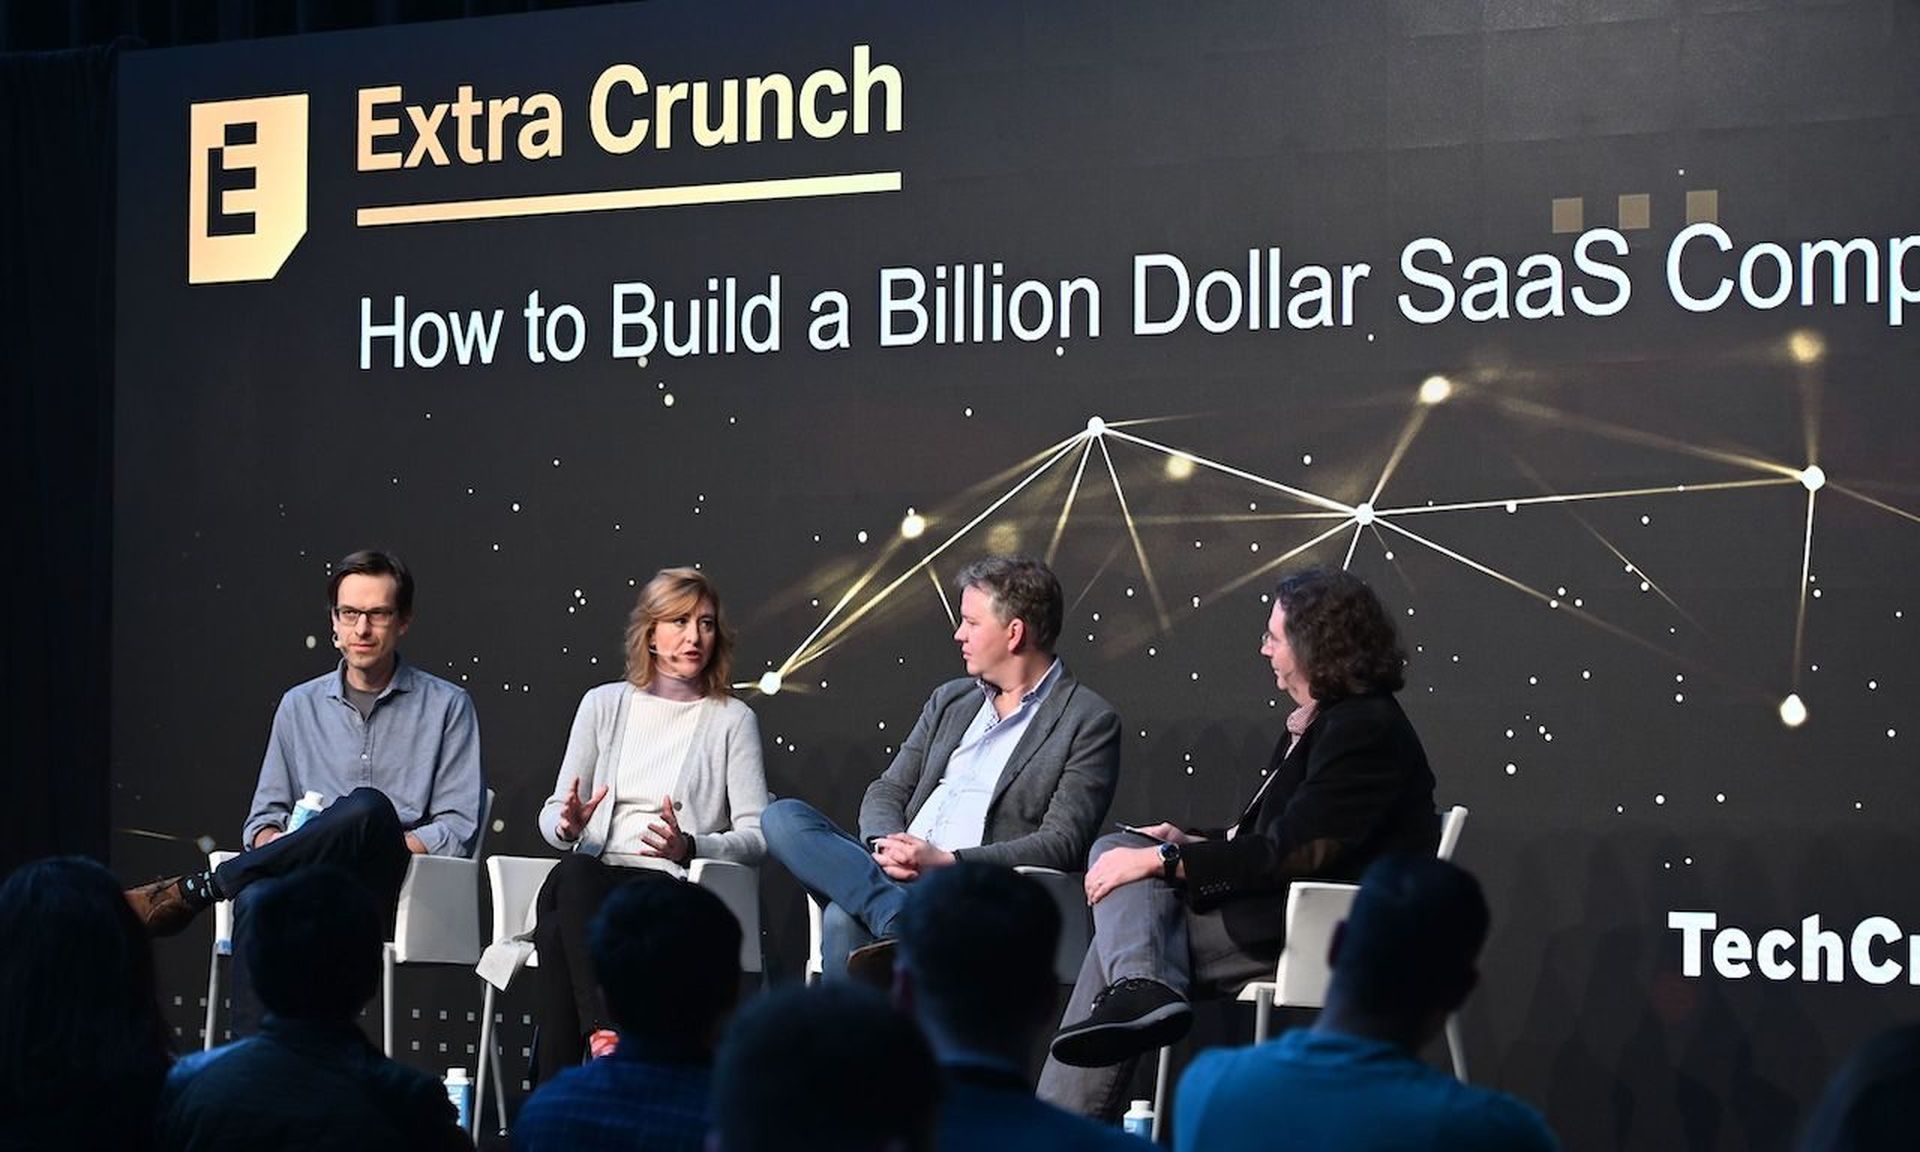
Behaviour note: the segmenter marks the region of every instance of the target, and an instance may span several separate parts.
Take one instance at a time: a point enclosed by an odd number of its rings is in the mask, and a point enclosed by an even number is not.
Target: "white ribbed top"
[[[608,853],[631,854],[643,849],[642,833],[659,817],[661,798],[677,790],[698,723],[702,700],[672,701],[641,691],[631,693],[623,743],[619,753],[612,797],[613,813],[607,845]]]

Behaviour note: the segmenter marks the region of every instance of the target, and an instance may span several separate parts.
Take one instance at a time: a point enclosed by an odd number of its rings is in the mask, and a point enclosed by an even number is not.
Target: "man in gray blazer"
[[[892,923],[905,902],[905,885],[960,858],[1008,866],[1033,865],[1078,870],[1111,804],[1118,773],[1121,721],[1109,703],[1077,681],[1053,652],[1064,612],[1060,582],[1044,564],[1031,558],[990,556],[966,566],[954,579],[962,601],[955,636],[969,675],[936,688],[889,768],[867,788],[860,810],[860,837],[854,838],[805,802],[790,798],[774,801],[761,815],[768,851],[824,904],[822,959],[826,975],[871,966],[880,979],[890,977]]]

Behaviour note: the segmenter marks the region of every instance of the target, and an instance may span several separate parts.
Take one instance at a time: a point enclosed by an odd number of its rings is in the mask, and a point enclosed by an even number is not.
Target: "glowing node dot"
[[[1167,457],[1165,465],[1165,473],[1168,478],[1176,481],[1189,479],[1195,472],[1195,462],[1192,456],[1182,453],[1173,453]]]
[[[1651,520],[1650,515],[1642,515],[1639,522],[1643,525],[1650,525]]]
[[[1086,425],[1087,431],[1090,435],[1098,436],[1103,434],[1106,428],[1106,423],[1102,417],[1094,416],[1089,418]],[[967,412],[971,415],[971,408]]]
[[[1508,514],[1516,513],[1518,506],[1517,501],[1512,500],[1508,500],[1503,507]]]
[[[1420,403],[1431,406],[1439,404],[1447,400],[1453,394],[1453,384],[1443,375],[1432,375],[1422,382],[1418,395]]]
[[[1825,340],[1820,334],[1809,329],[1799,329],[1789,335],[1787,341],[1789,355],[1797,364],[1810,365],[1818,362],[1825,356]]]
[[[1790,694],[1779,704],[1779,714],[1782,721],[1788,728],[1797,728],[1804,724],[1808,717],[1808,711],[1804,703],[1797,694]]]
[[[856,535],[857,543],[864,544],[868,542],[869,536],[866,530],[860,530]]]
[[[1725,803],[1726,799],[1726,795],[1723,793],[1716,793],[1716,803]]]
[[[1313,458],[1311,454],[1303,454],[1302,459],[1302,464],[1305,466],[1311,466],[1313,462]]]
[[[521,511],[521,503],[515,502],[510,505],[511,512],[517,513]]]
[[[675,403],[675,396],[671,393],[665,393],[662,398],[663,405],[667,407],[672,407]]]
[[[1250,552],[1257,553],[1259,550],[1259,544],[1256,542],[1250,544],[1249,548]]]
[[[970,407],[963,408],[963,416],[970,419],[974,413],[973,409]]]
[[[1896,736],[1896,730],[1890,727],[1886,732],[1887,737],[1891,739]]]
[[[1804,487],[1810,492],[1816,492],[1822,488],[1827,480],[1824,471],[1817,465],[1810,465],[1799,474],[1798,478]]]
[[[782,688],[782,676],[776,671],[770,671],[763,674],[758,681],[758,688],[761,693],[769,696],[776,695]],[[822,688],[826,687],[823,681]]]
[[[924,534],[927,524],[926,519],[910,507],[900,524],[899,530],[902,537],[906,539],[915,539]]]
[[[1664,794],[1656,794],[1654,797],[1654,801],[1656,805],[1664,805],[1666,801]]]
[[[1510,776],[1517,774],[1517,766],[1513,763],[1508,763],[1505,767],[1505,773]]]
[[[1371,525],[1375,518],[1375,512],[1371,502],[1363,502],[1354,509],[1354,517],[1357,524],[1363,527]]]
[[[317,640],[316,636],[310,634],[305,637],[305,647],[311,650],[317,648]]]

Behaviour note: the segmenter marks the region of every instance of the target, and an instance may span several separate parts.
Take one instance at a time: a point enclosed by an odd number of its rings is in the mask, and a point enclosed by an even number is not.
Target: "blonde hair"
[[[636,687],[645,689],[653,682],[656,671],[654,653],[649,649],[657,623],[692,613],[703,599],[712,603],[715,616],[715,634],[711,653],[700,678],[704,696],[729,696],[733,636],[716,589],[705,574],[691,567],[663,568],[641,590],[626,629],[626,679]]]

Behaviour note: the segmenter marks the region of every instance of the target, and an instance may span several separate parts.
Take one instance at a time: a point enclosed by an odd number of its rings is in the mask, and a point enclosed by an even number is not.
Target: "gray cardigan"
[[[987,813],[983,844],[956,852],[960,858],[1010,866],[1039,865],[1072,872],[1081,870],[1111,803],[1119,774],[1120,718],[1108,702],[1076,680],[1063,664],[1060,676],[1023,733],[997,782]],[[889,768],[867,788],[860,810],[860,831],[865,840],[906,830],[943,775],[949,760],[981,706],[979,681],[964,677],[936,688]]]
[[[702,704],[686,762],[673,795],[681,828],[695,837],[695,855],[746,864],[759,864],[766,851],[759,820],[767,799],[760,732],[752,709],[733,697],[707,697]],[[553,794],[544,804],[539,824],[544,838],[558,850],[603,855],[617,797],[617,770],[632,693],[640,691],[624,680],[594,687],[584,695],[574,721]],[[564,800],[576,779],[583,801],[603,782],[610,789],[576,842],[561,839],[556,831]]]

